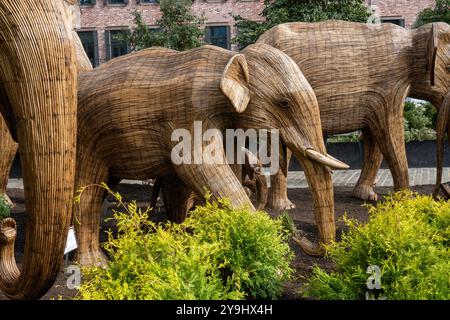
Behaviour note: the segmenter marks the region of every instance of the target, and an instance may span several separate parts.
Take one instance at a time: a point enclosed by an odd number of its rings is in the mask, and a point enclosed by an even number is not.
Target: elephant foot
[[[370,201],[374,201],[378,200],[378,196],[376,192],[374,191],[372,186],[362,185],[358,185],[354,188],[353,192],[353,196],[358,199]]]
[[[98,251],[86,252],[81,253],[77,253],[76,260],[81,266],[89,266],[106,267],[108,263],[109,260],[105,254],[99,249]]]
[[[6,193],[2,195],[5,201],[5,202],[11,209],[15,207],[14,203],[12,201]]]
[[[284,211],[290,210],[295,208],[295,204],[290,201],[287,197],[283,197],[285,198],[278,198],[274,199],[272,198],[269,200],[267,205],[269,209],[270,209],[277,213],[280,213]]]

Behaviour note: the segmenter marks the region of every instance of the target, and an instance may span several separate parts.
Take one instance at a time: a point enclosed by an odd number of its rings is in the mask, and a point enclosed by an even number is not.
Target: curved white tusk
[[[349,169],[348,165],[340,161],[329,155],[324,155],[312,149],[306,149],[305,153],[308,158],[332,169],[341,170]]]

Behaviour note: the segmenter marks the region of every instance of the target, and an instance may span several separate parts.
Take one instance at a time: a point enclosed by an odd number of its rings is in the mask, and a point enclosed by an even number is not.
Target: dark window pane
[[[128,53],[128,46],[126,42],[126,41],[121,40],[117,39],[118,36],[124,32],[121,30],[111,30],[110,33],[110,38],[111,54],[111,58],[120,57],[118,56],[124,55]]]
[[[405,27],[405,20],[403,19],[382,19],[382,22],[385,23],[390,23],[403,27]]]
[[[206,41],[210,44],[221,47],[227,49],[229,49],[229,41],[228,37],[229,37],[228,27],[226,26],[208,26],[210,27],[206,27]]]
[[[108,0],[108,3],[111,4],[123,4],[126,2],[123,0]]]
[[[97,47],[96,42],[95,31],[79,31],[78,34],[85,50],[87,55],[91,62],[93,66],[97,66]]]
[[[80,5],[91,5],[95,4],[95,0],[79,0]]]
[[[140,3],[159,3],[159,0],[140,0]]]

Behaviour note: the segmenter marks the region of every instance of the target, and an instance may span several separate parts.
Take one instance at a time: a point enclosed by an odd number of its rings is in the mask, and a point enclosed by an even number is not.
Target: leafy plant
[[[370,14],[363,0],[268,0],[264,0],[264,8],[261,15],[265,21],[259,22],[252,21],[239,16],[234,17],[238,31],[237,35],[233,40],[242,48],[253,43],[257,40],[262,33],[276,25],[281,23],[298,21],[311,22],[321,21],[330,19],[343,20],[358,22],[366,22]]]
[[[0,195],[0,221],[10,216],[10,213],[11,209],[6,200],[4,196],[2,195]]]
[[[363,299],[367,291],[368,267],[374,265],[379,266],[381,273],[381,285],[382,295],[388,299],[450,299],[450,203],[442,200],[436,201],[430,196],[420,196],[415,193],[405,191],[387,196],[385,202],[381,202],[374,206],[368,206],[370,217],[367,224],[361,225],[355,220],[344,218],[349,230],[343,234],[341,241],[333,244],[327,248],[327,255],[334,262],[336,270],[332,272],[326,272],[316,266],[303,294],[323,299]]]
[[[205,18],[192,15],[190,11],[193,2],[189,0],[161,0],[160,4],[160,8],[162,15],[156,22],[159,28],[157,29],[150,29],[148,25],[144,22],[141,13],[136,10],[132,13],[136,27],[132,32],[125,31],[118,35],[118,40],[125,40],[130,46],[133,52],[153,46],[161,46],[172,49],[182,51],[201,46],[203,42],[204,33],[203,26]]]
[[[406,142],[413,141],[436,140],[436,130],[435,132],[437,118],[437,114],[436,110],[434,106],[428,103],[424,104],[417,104],[408,100],[405,104],[404,119],[405,138]]]
[[[79,292],[79,299],[242,299],[246,297],[277,298],[280,294],[283,282],[290,278],[292,271],[288,264],[292,257],[280,219],[274,221],[264,212],[252,212],[246,209],[233,210],[226,199],[215,202],[207,201],[206,205],[195,209],[183,224],[157,224],[149,220],[149,210],[145,211],[138,209],[135,202],[125,205],[120,195],[111,191],[106,185],[101,185],[113,195],[125,212],[113,211],[119,233],[115,239],[110,232],[104,247],[111,257],[108,268],[92,267],[83,270],[84,279]],[[79,200],[83,189],[75,199]]]
[[[450,25],[450,0],[436,0],[434,7],[425,9],[419,13],[417,19],[415,23],[415,27],[418,27],[428,23],[437,22],[445,22]]]
[[[334,135],[327,138],[327,143],[350,143],[359,142],[361,138],[361,133],[360,131],[356,131],[349,134],[341,135]]]

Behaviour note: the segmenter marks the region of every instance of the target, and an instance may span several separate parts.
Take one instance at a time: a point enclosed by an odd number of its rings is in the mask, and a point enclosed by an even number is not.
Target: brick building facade
[[[382,21],[387,21],[391,20],[407,28],[411,28],[415,21],[419,12],[428,7],[434,6],[436,0],[366,0],[366,3],[369,5],[375,6],[379,8],[379,14],[381,17]]]
[[[156,21],[160,16],[158,0],[80,0],[81,10],[81,27],[79,34],[90,58],[94,65],[98,65],[112,58],[129,52],[126,44],[116,40],[114,35],[125,28],[129,29],[133,27],[132,11],[137,10],[141,12],[146,23],[151,27],[156,27]],[[233,16],[238,15],[257,21],[261,19],[260,13],[263,8],[263,0],[193,0],[193,12],[197,15],[204,15],[206,19],[206,27],[207,42],[231,49],[236,49],[231,43],[231,39],[236,33]],[[407,27],[411,27],[415,20],[418,12],[425,8],[433,5],[434,0],[366,0],[367,4],[377,6],[383,21],[389,21]]]

